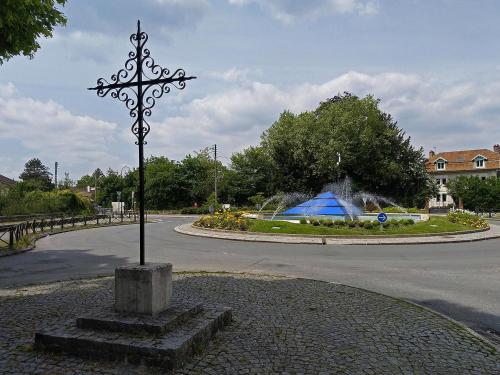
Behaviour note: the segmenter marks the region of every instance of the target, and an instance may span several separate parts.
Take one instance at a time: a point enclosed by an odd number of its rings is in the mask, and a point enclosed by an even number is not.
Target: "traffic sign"
[[[377,215],[377,219],[379,223],[383,223],[387,221],[388,218],[386,214],[382,212]]]

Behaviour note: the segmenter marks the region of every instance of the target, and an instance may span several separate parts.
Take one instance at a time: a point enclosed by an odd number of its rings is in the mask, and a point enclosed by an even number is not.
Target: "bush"
[[[345,226],[346,224],[347,223],[343,220],[336,220],[332,223],[336,226]]]
[[[305,218],[301,218],[300,220],[300,224],[307,224],[307,220]]]
[[[363,227],[366,229],[371,229],[375,226],[374,225],[371,221],[366,221],[363,223]]]
[[[385,221],[387,222],[382,223],[383,228],[387,228],[391,226],[389,225],[391,225],[389,221]]]
[[[448,213],[447,218],[450,222],[457,223],[470,226],[478,229],[485,228],[489,227],[488,223],[483,219],[477,215],[470,212],[460,210],[456,210]]]
[[[92,206],[90,200],[82,195],[69,190],[55,190],[48,192],[38,190],[27,192],[20,192],[12,189],[5,198],[3,204],[1,215],[19,215],[40,214],[63,213],[77,214],[86,213],[92,213]]]
[[[334,222],[332,220],[328,220],[326,225],[331,228],[332,227],[334,226]]]
[[[320,222],[316,219],[311,219],[310,221],[313,226],[319,226],[320,224]]]
[[[392,226],[397,226],[401,223],[396,219],[391,219],[387,221],[388,224]]]
[[[194,221],[193,225],[205,228],[219,229],[232,230],[247,231],[249,227],[248,220],[243,217],[241,212],[224,212],[211,215],[203,216],[195,222]]]
[[[356,223],[358,222],[354,221],[350,220],[352,221],[348,221],[347,224],[349,228],[354,228],[356,227]]]
[[[407,219],[408,224],[411,225],[415,224],[415,221],[412,219]]]
[[[203,207],[184,207],[186,208],[182,208],[180,211],[181,214],[208,214],[209,212],[209,210],[207,208]]]

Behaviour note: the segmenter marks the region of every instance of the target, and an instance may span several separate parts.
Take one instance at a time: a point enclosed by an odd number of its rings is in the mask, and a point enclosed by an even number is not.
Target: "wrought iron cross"
[[[170,91],[170,86],[180,89],[185,89],[186,81],[197,78],[192,76],[188,77],[183,69],[178,69],[171,73],[169,69],[161,67],[155,63],[148,48],[144,48],[149,36],[140,29],[140,21],[137,21],[137,32],[130,36],[130,41],[136,50],[128,53],[128,59],[125,63],[125,68],[120,70],[115,74],[111,76],[111,83],[101,77],[97,81],[97,86],[88,90],[96,90],[99,97],[106,97],[109,92],[111,96],[125,103],[131,117],[136,119],[130,129],[137,138],[136,143],[139,147],[139,177],[140,223],[140,264],[145,265],[144,200],[144,159],[143,146],[147,143],[144,139],[150,130],[150,126],[144,118],[149,117],[157,99]]]

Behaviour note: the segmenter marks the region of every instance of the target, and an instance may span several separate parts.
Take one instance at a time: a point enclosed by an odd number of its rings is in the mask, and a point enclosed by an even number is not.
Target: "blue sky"
[[[87,89],[100,77],[108,78],[122,67],[130,47],[128,39],[139,18],[149,37],[148,45],[157,64],[173,69],[181,67],[199,79],[189,82],[185,91],[174,91],[160,99],[153,111],[146,155],[163,155],[176,160],[217,142],[223,162],[227,163],[231,154],[247,146],[257,144],[261,135],[285,109],[297,112],[314,109],[319,102],[346,90],[361,96],[371,94],[381,99],[382,108],[392,114],[417,147],[451,150],[467,148],[489,148],[500,141],[500,2],[492,0],[473,1],[449,0],[152,0],[133,1],[89,0],[69,0],[63,10],[69,19],[67,27],[57,29],[54,38],[41,41],[42,47],[33,60],[18,56],[0,66],[0,173],[16,179],[28,158],[37,157],[51,167],[58,160],[61,174],[68,171],[74,179],[99,167],[119,170],[125,165],[132,167],[137,164],[137,150],[130,129],[131,120],[123,104],[110,98],[99,98]]]

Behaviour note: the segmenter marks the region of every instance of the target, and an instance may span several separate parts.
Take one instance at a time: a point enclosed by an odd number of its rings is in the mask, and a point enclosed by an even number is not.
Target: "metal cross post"
[[[111,83],[102,78],[97,80],[97,86],[88,90],[96,90],[99,97],[105,97],[109,92],[112,97],[125,103],[131,117],[137,119],[130,128],[137,139],[136,143],[139,147],[139,193],[140,215],[140,264],[145,265],[144,222],[144,154],[143,147],[146,143],[144,139],[151,129],[144,117],[150,116],[156,100],[170,91],[170,85],[178,89],[185,89],[185,81],[197,78],[192,76],[188,77],[183,69],[178,69],[171,73],[169,69],[161,67],[155,63],[148,48],[144,48],[149,36],[140,29],[140,21],[137,21],[137,32],[130,36],[130,41],[136,50],[128,53],[128,59],[125,63],[125,68],[120,70],[115,74],[111,76]]]

